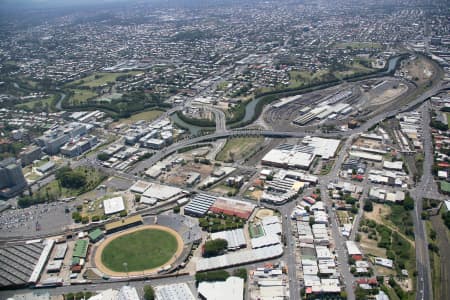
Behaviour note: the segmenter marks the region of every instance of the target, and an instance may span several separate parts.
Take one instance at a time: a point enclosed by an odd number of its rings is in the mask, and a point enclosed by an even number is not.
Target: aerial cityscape
[[[450,299],[450,5],[448,0],[242,0],[166,0],[0,0],[0,299],[25,300],[196,300],[342,299],[407,300]]]

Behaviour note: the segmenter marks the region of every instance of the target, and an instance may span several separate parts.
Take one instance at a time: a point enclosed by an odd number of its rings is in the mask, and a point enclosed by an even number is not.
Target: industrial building
[[[211,233],[211,240],[218,239],[222,239],[227,241],[228,245],[227,244],[228,250],[236,250],[241,248],[245,248],[247,245],[243,229],[236,229],[234,230],[230,230]]]
[[[306,137],[302,140],[302,144],[297,145],[287,144],[282,144],[268,152],[262,159],[262,164],[288,169],[309,169],[315,157],[320,157],[323,159],[329,159],[334,157],[341,141],[334,139],[326,139],[315,137]]]
[[[307,146],[295,145],[283,144],[268,152],[262,159],[262,164],[282,168],[309,169],[313,161],[315,156],[313,152],[314,148]]]
[[[47,262],[54,244],[54,242],[50,240],[42,242],[40,239],[27,244],[10,246],[0,249],[0,289],[24,286],[30,283],[35,284],[38,282],[44,267]]]
[[[55,247],[53,258],[55,260],[63,260],[65,257],[68,248],[67,243],[62,243],[64,244],[57,244]]]
[[[196,271],[198,272],[229,267],[236,266],[253,262],[256,262],[274,258],[281,256],[283,253],[283,246],[279,244],[272,246],[264,247],[256,249],[242,250],[214,257],[208,258],[200,258],[197,262]]]
[[[210,208],[210,211],[220,214],[221,213],[232,216],[236,216],[240,218],[247,219],[249,218],[256,206],[256,205],[243,201],[228,198],[220,197],[214,203]]]
[[[224,281],[208,282],[200,282],[197,289],[201,299],[210,300],[242,300],[244,297],[244,279],[239,277],[231,276]]]
[[[27,186],[27,181],[26,181],[22,171],[21,165],[18,164],[14,158],[6,158],[0,162],[0,197],[7,198],[12,197],[18,194],[24,190]]]
[[[114,197],[109,199],[103,200],[104,213],[107,215],[108,215],[120,212],[124,210],[125,210],[125,205],[122,197],[120,196],[116,197]]]
[[[195,300],[196,298],[193,294],[189,287],[186,283],[177,283],[179,284],[174,284],[157,286],[154,288],[155,292],[155,299],[158,300]]]
[[[200,217],[205,215],[209,210],[212,205],[213,205],[217,198],[217,197],[206,194],[197,194],[188,205],[184,207],[184,214],[196,217]]]

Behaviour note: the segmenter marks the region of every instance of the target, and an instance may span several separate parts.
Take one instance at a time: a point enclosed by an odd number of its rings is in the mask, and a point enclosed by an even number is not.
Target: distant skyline
[[[11,8],[15,7],[32,6],[30,7],[49,6],[61,7],[64,6],[76,6],[88,4],[100,4],[105,3],[124,2],[128,0],[0,0],[0,7],[6,6]],[[128,1],[130,2],[134,0]]]

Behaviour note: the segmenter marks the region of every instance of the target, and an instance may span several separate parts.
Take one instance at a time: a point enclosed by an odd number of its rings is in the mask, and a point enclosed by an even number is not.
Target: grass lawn
[[[357,73],[369,73],[373,71],[374,70],[363,65],[358,61],[354,61],[351,65],[347,65],[348,69],[348,70],[343,71],[335,72],[335,76],[338,78],[343,78],[346,76],[352,76],[356,74]]]
[[[445,181],[440,181],[440,189],[444,192],[446,193],[450,193],[450,183],[449,183]]]
[[[264,232],[261,226],[262,225],[256,224],[250,224],[249,228],[248,226],[250,237],[252,238],[256,238],[260,237],[264,235]]]
[[[89,99],[98,96],[98,94],[94,92],[89,90],[76,89],[72,89],[70,90],[74,92],[74,95],[69,98],[71,104],[73,105],[77,105],[87,101]]]
[[[160,110],[148,110],[150,111],[146,111],[133,115],[129,118],[121,119],[119,122],[111,124],[114,126],[120,123],[124,123],[129,124],[136,122],[140,120],[148,121],[152,121],[156,119],[164,113],[164,111]]]
[[[95,73],[91,75],[73,82],[69,83],[69,85],[77,85],[86,86],[92,88],[98,87],[108,83],[112,83],[116,81],[117,77],[128,74],[131,75],[135,75],[143,73],[140,71],[132,71],[130,72],[108,73]]]
[[[58,182],[58,180],[54,180],[45,186],[40,188],[39,193],[43,195],[52,195],[56,198],[63,198],[77,196],[88,191],[92,190],[98,186],[106,177],[104,174],[92,168],[86,167],[78,167],[73,170],[86,175],[86,184],[84,188],[78,189],[70,189],[62,187]]]
[[[290,71],[289,73],[290,83],[290,87],[298,87],[304,85],[310,84],[313,82],[318,82],[323,80],[323,76],[329,73],[328,69],[324,69],[313,73],[312,72],[304,71]]]
[[[263,138],[259,137],[246,137],[242,138],[236,138],[228,139],[225,145],[221,151],[216,155],[216,160],[221,161],[233,161],[244,158],[248,156],[263,142]]]
[[[429,251],[431,271],[432,286],[433,288],[433,294],[436,299],[441,299],[440,294],[441,288],[440,290],[440,285],[442,281],[441,274],[441,264],[440,257],[437,253],[433,251]],[[432,231],[432,225],[430,221],[425,222],[426,226],[426,230],[429,241],[433,241],[432,240],[430,236],[430,232]]]
[[[446,113],[446,116],[448,124],[448,128],[450,129],[450,113]]]
[[[34,100],[27,102],[22,103],[15,105],[18,108],[28,109],[32,109],[36,106],[34,105],[39,105],[43,107],[47,105],[50,108],[55,95],[52,94],[47,97],[40,99]]]
[[[125,261],[128,265],[128,272],[139,271],[155,268],[163,265],[169,261],[176,252],[178,245],[176,238],[165,231],[157,229],[145,229],[121,236],[110,242],[104,249],[101,256],[102,261],[104,265],[113,271],[122,272],[126,271],[123,265]]]

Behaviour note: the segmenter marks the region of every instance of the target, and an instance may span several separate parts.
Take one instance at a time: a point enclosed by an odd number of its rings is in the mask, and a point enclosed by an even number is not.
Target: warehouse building
[[[107,215],[113,214],[125,210],[125,205],[122,197],[120,196],[118,197],[114,197],[109,199],[103,200],[104,213]]]
[[[256,206],[256,205],[243,201],[228,198],[220,197],[214,203],[210,208],[210,211],[219,214],[221,213],[232,216],[236,216],[240,218],[247,219],[249,218]]]
[[[36,242],[19,245],[10,246],[0,249],[0,287],[1,289],[25,286],[27,283],[37,283],[39,279],[44,266],[48,259],[52,246],[51,242],[46,242],[36,241]]]
[[[189,287],[186,283],[180,283],[176,284],[164,285],[155,287],[155,299],[158,300],[194,300],[196,299],[193,294]]]
[[[314,159],[313,149],[311,147],[294,145],[283,144],[268,152],[262,159],[262,164],[281,168],[309,169]]]
[[[266,260],[278,257],[283,254],[283,247],[279,244],[277,245],[271,246],[255,249],[244,250],[233,252],[227,254],[209,258],[200,258],[197,262],[196,270],[198,272],[217,269],[228,267],[236,266],[244,264]]]
[[[245,248],[247,245],[243,229],[237,229],[233,230],[230,230],[212,233],[211,234],[211,238],[212,240],[217,239],[223,239],[227,241],[228,245],[228,250],[236,250],[241,248]]]
[[[160,184],[156,183],[152,183],[145,191],[143,194],[143,197],[152,198],[157,200],[158,201],[165,201],[170,199],[182,193],[182,189],[175,187]]]
[[[62,243],[64,244],[57,244],[55,247],[55,249],[53,259],[56,260],[63,260],[65,257],[68,248],[67,243]]]
[[[210,300],[242,300],[244,296],[244,279],[239,277],[231,276],[224,281],[210,282],[200,282],[198,288],[198,292],[201,299]]]
[[[184,208],[184,214],[192,216],[199,217],[203,216],[208,212],[210,208],[214,203],[216,201],[217,197],[206,194],[197,194],[192,201],[185,207]]]

